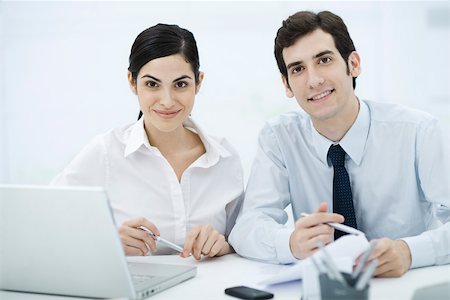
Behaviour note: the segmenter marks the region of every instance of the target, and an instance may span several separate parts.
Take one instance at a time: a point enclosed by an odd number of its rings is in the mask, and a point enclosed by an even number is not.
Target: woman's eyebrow
[[[142,76],[141,79],[144,78],[150,78],[158,82],[161,82],[161,80],[155,77],[148,74],[146,74]]]
[[[180,77],[173,80],[173,82],[174,82],[184,79],[188,78],[189,79],[193,79],[189,76],[187,75],[184,75],[180,76]]]

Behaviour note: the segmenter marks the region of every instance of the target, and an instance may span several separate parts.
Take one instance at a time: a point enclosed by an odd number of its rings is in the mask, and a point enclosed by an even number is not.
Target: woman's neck
[[[181,151],[185,151],[193,148],[197,146],[199,141],[199,137],[194,133],[183,126],[181,126],[173,131],[169,132],[165,132],[161,131],[154,127],[145,125],[145,129],[150,145],[151,145],[159,149],[162,154],[171,155],[175,154]]]
[[[159,149],[160,153],[163,155],[171,166],[175,173],[179,182],[181,182],[182,175],[187,168],[202,155],[206,152],[205,148],[199,136],[195,133],[181,126],[172,132],[162,132],[153,127],[146,127],[146,132],[151,145]]]

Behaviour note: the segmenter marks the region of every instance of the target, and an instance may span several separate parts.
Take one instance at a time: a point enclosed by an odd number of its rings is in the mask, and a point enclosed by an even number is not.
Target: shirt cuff
[[[424,235],[419,235],[417,236],[404,238],[400,239],[407,243],[410,250],[411,256],[411,264],[410,269],[427,266],[434,265],[436,256],[432,241],[428,236]]]
[[[276,232],[275,245],[276,253],[278,262],[282,264],[288,264],[296,262],[297,260],[293,255],[290,249],[289,243],[290,237],[292,233],[292,229],[288,228],[281,228]]]

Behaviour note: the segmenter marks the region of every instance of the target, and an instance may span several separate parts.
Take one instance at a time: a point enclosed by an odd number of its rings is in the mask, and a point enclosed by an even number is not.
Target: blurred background
[[[362,99],[400,103],[429,112],[441,120],[447,144],[450,137],[450,41],[449,28],[450,10],[448,1],[432,2],[266,2],[73,2],[26,2],[0,1],[0,183],[46,184],[96,135],[111,128],[135,122],[139,110],[137,100],[128,87],[126,76],[130,48],[136,36],[143,30],[157,23],[177,24],[193,32],[198,43],[201,67],[206,76],[194,108],[193,117],[208,133],[226,137],[240,153],[247,180],[257,145],[257,134],[266,120],[287,111],[300,109],[295,101],[286,97],[273,54],[273,43],[276,32],[285,18],[299,10],[330,10],[344,19],[362,60],[362,73],[357,82],[356,94]]]

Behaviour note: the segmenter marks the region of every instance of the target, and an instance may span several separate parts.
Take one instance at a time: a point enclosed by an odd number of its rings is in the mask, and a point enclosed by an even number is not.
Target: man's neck
[[[313,125],[316,130],[323,136],[330,140],[335,142],[339,142],[345,135],[352,126],[356,120],[358,115],[360,106],[359,101],[355,95],[354,101],[350,101],[347,106],[340,112],[335,116],[329,119],[325,120],[316,120],[312,119]]]

